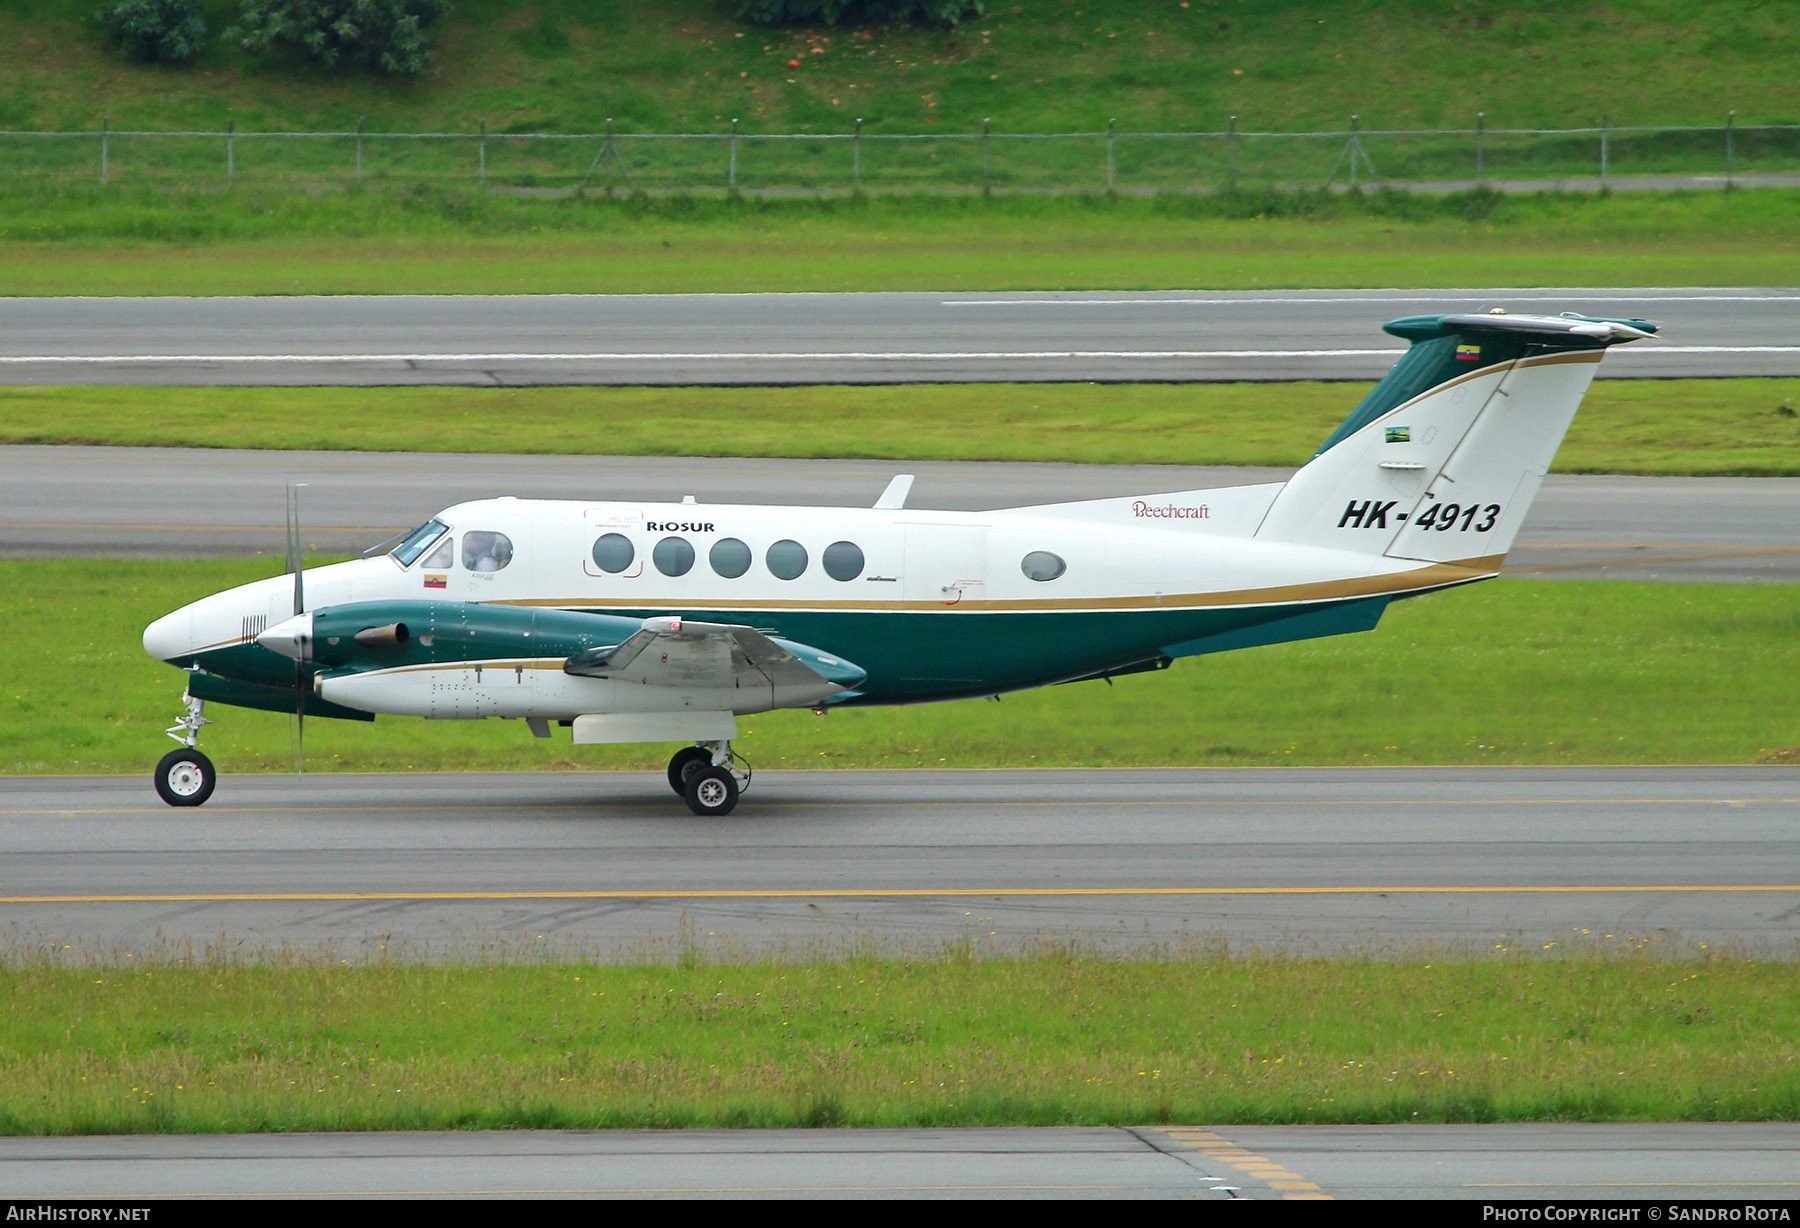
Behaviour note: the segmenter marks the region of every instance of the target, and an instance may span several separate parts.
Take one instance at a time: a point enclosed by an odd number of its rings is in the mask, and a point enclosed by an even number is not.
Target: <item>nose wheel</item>
[[[200,806],[212,795],[216,782],[216,771],[210,759],[195,748],[185,747],[171,751],[163,757],[155,770],[154,783],[157,793],[168,805],[180,807]]]

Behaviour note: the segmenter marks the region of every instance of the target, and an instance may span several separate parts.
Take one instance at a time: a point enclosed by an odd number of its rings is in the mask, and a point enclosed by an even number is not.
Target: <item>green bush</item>
[[[741,18],[763,25],[799,24],[826,24],[911,23],[953,27],[965,18],[981,16],[984,10],[982,0],[738,0],[737,13]]]
[[[194,58],[204,47],[206,28],[198,0],[116,0],[97,11],[95,19],[108,33],[123,54],[138,61],[182,61]]]
[[[237,25],[227,33],[249,52],[287,52],[332,68],[342,62],[372,71],[400,75],[422,75],[432,68],[429,30],[451,10],[447,0],[244,0]]]

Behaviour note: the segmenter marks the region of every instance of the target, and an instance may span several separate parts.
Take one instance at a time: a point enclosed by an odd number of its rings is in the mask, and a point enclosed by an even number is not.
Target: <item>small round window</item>
[[[770,572],[780,579],[791,580],[800,576],[807,569],[808,555],[804,547],[795,541],[784,539],[770,546],[766,555],[766,562]]]
[[[714,571],[723,578],[737,578],[743,576],[749,568],[752,560],[752,551],[743,541],[733,538],[722,538],[713,545],[709,554],[709,561]]]
[[[1059,555],[1046,551],[1034,551],[1027,554],[1022,561],[1022,570],[1025,576],[1034,581],[1050,581],[1062,576],[1066,570],[1066,563]]]
[[[622,572],[631,566],[635,558],[635,549],[629,538],[617,533],[608,533],[597,539],[591,552],[595,565],[605,572],[615,574]]]
[[[822,556],[822,564],[829,577],[839,581],[854,580],[864,568],[864,554],[856,544],[846,541],[838,541],[827,547]]]
[[[695,558],[694,548],[686,539],[678,537],[666,537],[657,543],[653,550],[652,558],[657,569],[665,575],[675,577],[684,575],[692,568]]]

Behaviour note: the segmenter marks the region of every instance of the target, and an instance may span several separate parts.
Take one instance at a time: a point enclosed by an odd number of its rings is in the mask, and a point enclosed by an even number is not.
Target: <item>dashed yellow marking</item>
[[[1242,1178],[1263,1182],[1269,1190],[1281,1192],[1282,1200],[1335,1200],[1332,1195],[1324,1193],[1318,1184],[1305,1179],[1303,1175],[1289,1170],[1285,1165],[1232,1143],[1228,1139],[1208,1130],[1163,1130],[1166,1138],[1191,1150],[1220,1161],[1242,1174]]]

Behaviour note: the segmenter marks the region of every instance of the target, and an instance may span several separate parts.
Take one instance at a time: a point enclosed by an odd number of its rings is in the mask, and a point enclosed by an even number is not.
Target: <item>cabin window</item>
[[[861,574],[865,562],[862,550],[854,543],[847,541],[838,541],[827,547],[822,556],[822,565],[829,576],[838,581],[851,581]]]
[[[447,570],[452,566],[454,558],[453,539],[447,537],[432,552],[425,560],[423,564],[424,569],[439,570]]]
[[[1022,560],[1022,570],[1025,576],[1034,581],[1050,581],[1062,576],[1066,570],[1066,563],[1060,556],[1051,552],[1039,550],[1028,553]]]
[[[726,578],[737,578],[743,576],[749,568],[753,557],[750,549],[743,541],[733,538],[722,538],[713,545],[709,553],[709,561],[714,571],[720,576]]]
[[[464,567],[475,572],[494,572],[504,569],[512,561],[513,549],[511,541],[505,534],[494,531],[471,531],[463,535],[462,558]]]
[[[808,554],[804,547],[796,541],[785,539],[771,545],[766,554],[766,563],[770,572],[779,579],[790,580],[797,578],[805,571],[808,563]]]
[[[597,539],[592,549],[592,557],[595,565],[605,572],[615,574],[622,572],[631,566],[635,558],[635,548],[629,538],[619,533],[608,533]]]
[[[403,567],[408,567],[440,536],[447,531],[447,527],[443,522],[433,519],[410,533],[404,541],[392,551],[392,556],[396,558]]]
[[[680,537],[666,537],[657,543],[653,550],[652,559],[658,570],[667,576],[678,577],[686,574],[692,568],[695,558],[695,552],[691,543]]]

